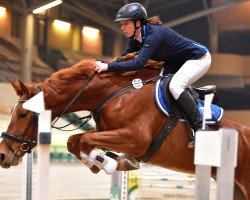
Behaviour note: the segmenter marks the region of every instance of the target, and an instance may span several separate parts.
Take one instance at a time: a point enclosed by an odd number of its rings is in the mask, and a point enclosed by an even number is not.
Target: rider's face
[[[134,22],[131,20],[125,20],[120,22],[121,30],[126,37],[129,38],[132,36],[133,36],[135,28],[134,26]]]

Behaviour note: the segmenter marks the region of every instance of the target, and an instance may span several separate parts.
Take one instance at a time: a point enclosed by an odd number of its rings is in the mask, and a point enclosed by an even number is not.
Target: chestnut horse
[[[22,107],[23,102],[36,95],[39,90],[44,92],[46,110],[52,110],[52,118],[54,119],[62,113],[77,93],[85,86],[84,90],[67,110],[64,114],[82,110],[94,111],[106,99],[117,91],[130,85],[132,81],[137,78],[144,80],[150,79],[158,76],[159,72],[159,67],[154,68],[154,64],[150,64],[142,70],[138,71],[119,73],[105,73],[93,75],[95,72],[93,68],[95,60],[85,60],[69,68],[61,70],[55,73],[43,82],[34,84],[15,83],[11,82],[17,94],[20,98],[16,105],[12,111],[10,122],[6,132],[2,133],[3,140],[0,144],[0,163],[3,168],[7,168],[18,164],[18,160],[27,152],[36,145],[37,135],[37,130],[36,115]],[[155,82],[151,81],[139,89],[133,89],[125,92],[112,99],[99,110],[98,115],[98,132],[93,130],[85,133],[73,135],[68,139],[68,150],[81,159],[79,151],[81,151],[88,155],[93,148],[104,149],[116,152],[121,152],[130,157],[137,158],[145,154],[152,141],[161,130],[168,118],[158,109],[154,99],[154,92]],[[194,162],[194,150],[187,147],[190,141],[189,130],[185,122],[180,121],[176,126],[168,137],[154,155],[150,158],[149,163],[162,167],[177,171],[188,173],[194,173],[195,169]],[[224,127],[237,129],[239,133],[238,154],[238,163],[235,175],[235,199],[240,200],[250,200],[250,128],[222,118],[221,122]],[[128,169],[122,161],[118,159],[118,170],[124,170]],[[93,173],[98,173],[98,168],[94,165],[91,169]],[[215,176],[215,170],[213,170],[213,176]]]

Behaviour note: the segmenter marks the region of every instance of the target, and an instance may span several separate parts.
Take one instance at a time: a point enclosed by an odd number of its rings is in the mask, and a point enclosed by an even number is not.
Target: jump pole
[[[195,196],[195,200],[210,200],[210,189],[211,171],[211,167],[217,167],[217,173],[216,177],[217,183],[216,200],[233,200],[234,182],[234,178],[235,168],[237,165],[238,136],[238,132],[234,129],[223,128],[216,131],[199,131],[196,133],[195,146],[195,154],[194,163],[196,166],[196,179]],[[210,104],[211,106],[212,99],[208,100],[211,102],[206,103],[206,99],[205,97],[204,119],[205,120],[211,116]],[[205,123],[203,120],[203,125]]]
[[[37,193],[36,200],[48,200],[48,188],[49,180],[48,176],[49,172],[49,163],[50,157],[49,150],[49,146],[51,142],[51,110],[45,110],[44,101],[44,96],[42,91],[24,103],[23,106],[26,109],[34,112],[39,113],[38,122],[38,143],[37,150],[38,154],[37,165]],[[32,200],[32,182],[29,177],[32,177],[32,160],[28,160],[30,161],[27,170],[27,181],[25,182],[25,178],[23,178],[23,184],[26,188],[22,190],[27,192],[23,192],[22,199],[28,200]]]
[[[32,198],[32,169],[33,157],[33,153],[31,150],[31,153],[25,154],[25,155],[22,160],[22,190],[21,199],[24,200],[31,200]]]
[[[39,144],[37,148],[38,153],[37,162],[37,172],[38,170],[37,177],[38,182],[37,187],[37,200],[46,200],[50,198],[48,198],[49,178],[49,172],[50,152],[49,147],[51,143],[51,110],[46,110],[40,114],[39,117],[38,129],[39,133]]]
[[[110,200],[128,200],[128,182],[129,172],[127,171],[117,171],[113,173],[111,177],[111,187],[110,196]]]

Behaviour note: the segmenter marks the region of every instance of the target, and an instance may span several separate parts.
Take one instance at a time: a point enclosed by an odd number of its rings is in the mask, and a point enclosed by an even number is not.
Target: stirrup
[[[205,94],[210,94],[215,92],[216,88],[216,86],[214,85],[206,85],[208,86],[198,87],[200,88],[193,87],[194,90],[199,94],[203,96],[207,95]]]

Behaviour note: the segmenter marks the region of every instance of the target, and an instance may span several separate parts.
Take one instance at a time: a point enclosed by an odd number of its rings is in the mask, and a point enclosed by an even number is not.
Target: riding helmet
[[[147,13],[144,7],[139,3],[131,3],[122,7],[118,12],[115,20],[114,21],[116,22],[126,20],[134,20],[132,21],[140,20],[142,22],[146,22],[147,20]]]

